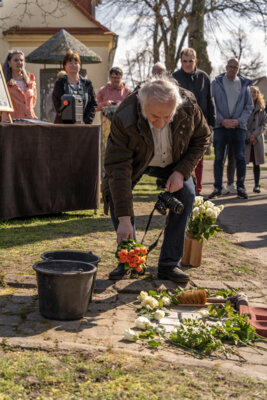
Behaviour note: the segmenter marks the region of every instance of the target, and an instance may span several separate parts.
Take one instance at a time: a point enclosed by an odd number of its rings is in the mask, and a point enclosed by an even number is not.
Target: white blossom
[[[163,317],[164,319],[165,313],[163,310],[156,310],[156,312],[154,314],[154,319],[156,319],[158,321],[160,321]]]
[[[198,206],[202,204],[203,204],[204,200],[202,196],[197,196],[195,197],[194,206]]]
[[[206,211],[206,215],[209,217],[213,218],[214,216],[214,212],[212,208],[207,208]]]
[[[206,309],[202,309],[204,310],[200,310],[199,313],[201,316],[205,318],[209,316],[209,311]]]
[[[138,301],[142,303],[145,299],[146,298],[149,296],[147,292],[145,291],[141,291],[138,297],[137,298]]]
[[[150,326],[151,326],[151,323],[149,319],[143,316],[138,317],[135,321],[135,326],[140,329],[145,330]]]
[[[199,208],[199,212],[200,214],[204,214],[206,210],[204,205],[200,205]]]
[[[127,329],[126,331],[125,329],[124,335],[124,339],[128,341],[135,341],[137,339],[137,335],[136,335],[135,331],[134,331],[131,329]]]
[[[163,296],[165,297],[162,297],[162,301],[163,305],[167,307],[171,305],[171,298],[167,296]]]
[[[195,207],[192,212],[192,214],[193,218],[198,216],[199,214],[199,207]]]
[[[141,306],[146,308],[149,309],[148,307],[150,307],[150,309],[153,309],[159,306],[159,304],[157,300],[153,297],[152,296],[148,296],[142,301]]]
[[[214,203],[210,201],[205,201],[204,204],[205,207],[208,208],[213,208],[214,207]]]

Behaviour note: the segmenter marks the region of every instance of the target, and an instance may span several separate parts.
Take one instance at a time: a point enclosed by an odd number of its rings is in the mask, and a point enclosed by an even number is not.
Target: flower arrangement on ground
[[[196,239],[200,242],[204,238],[208,240],[216,231],[220,231],[220,229],[215,223],[217,220],[219,215],[225,207],[222,205],[216,206],[213,202],[209,201],[204,201],[203,196],[196,196],[194,204],[192,214],[189,221],[187,229],[188,232],[191,237]]]
[[[266,350],[266,347],[261,347],[255,344],[266,340],[257,334],[255,328],[250,325],[247,314],[239,314],[232,306],[230,300],[218,307],[215,303],[203,309],[190,318],[180,318],[174,321],[172,330],[169,333],[164,326],[163,318],[169,315],[167,308],[179,304],[179,299],[188,291],[178,288],[174,292],[166,291],[159,292],[152,290],[147,292],[142,291],[137,298],[137,302],[141,303],[139,307],[131,303],[128,305],[134,307],[140,316],[135,320],[134,327],[139,330],[129,329],[125,330],[124,335],[124,340],[133,342],[140,341],[145,341],[150,347],[167,346],[172,345],[196,354],[208,355],[214,352],[219,351],[223,352],[227,358],[227,352],[233,353],[239,356],[237,350],[239,346],[249,346],[258,349]],[[237,292],[222,290],[210,295],[217,298],[228,298]],[[190,292],[199,291],[199,290],[195,289]]]
[[[146,268],[146,262],[148,253],[148,249],[140,243],[136,242],[131,239],[123,239],[120,244],[119,244],[115,255],[118,260],[124,265],[125,270],[132,269],[139,273]]]

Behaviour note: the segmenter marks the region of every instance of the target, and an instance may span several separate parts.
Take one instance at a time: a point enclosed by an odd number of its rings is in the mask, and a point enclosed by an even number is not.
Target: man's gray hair
[[[168,103],[174,100],[176,105],[175,110],[182,104],[182,100],[181,96],[179,92],[179,88],[175,79],[167,76],[163,76],[159,78],[157,77],[151,78],[142,84],[140,89],[138,93],[138,97],[143,111],[144,107],[148,100],[156,100],[161,103]]]

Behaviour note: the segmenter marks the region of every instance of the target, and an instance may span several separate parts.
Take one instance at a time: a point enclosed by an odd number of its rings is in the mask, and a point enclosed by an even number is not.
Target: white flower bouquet
[[[200,242],[204,238],[208,240],[216,231],[220,231],[220,229],[215,223],[219,215],[224,207],[223,205],[217,206],[211,201],[204,201],[203,196],[196,196],[191,217],[188,224],[187,230],[190,236]]]

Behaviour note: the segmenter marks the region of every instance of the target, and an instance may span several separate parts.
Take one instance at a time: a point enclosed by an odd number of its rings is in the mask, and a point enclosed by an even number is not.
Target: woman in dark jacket
[[[79,95],[83,101],[83,120],[85,124],[92,124],[97,106],[96,98],[92,84],[92,82],[80,76],[79,71],[80,73],[81,63],[79,55],[71,50],[69,50],[64,57],[63,62],[63,66],[66,72],[66,75],[56,81],[52,96],[54,105],[57,113],[55,120],[55,123],[63,123],[60,112],[61,103],[61,99],[62,95],[67,94]]]

